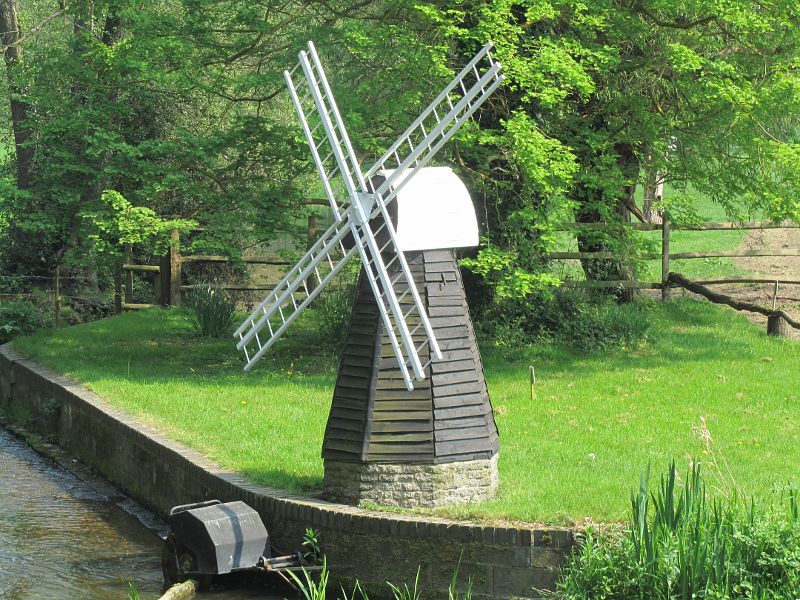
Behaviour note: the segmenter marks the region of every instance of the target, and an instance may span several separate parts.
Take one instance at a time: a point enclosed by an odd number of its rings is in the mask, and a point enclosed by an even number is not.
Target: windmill
[[[441,504],[452,500],[479,499],[492,495],[496,486],[497,433],[460,277],[451,248],[477,245],[477,222],[467,189],[449,168],[425,166],[503,81],[501,66],[491,55],[491,43],[481,49],[370,169],[361,169],[312,41],[299,55],[299,64],[283,74],[335,221],[233,334],[249,370],[355,254],[360,257],[362,267],[323,447],[326,493],[337,499],[355,502],[368,499],[395,504]],[[392,482],[410,478],[428,491],[406,489],[396,494]],[[450,482],[446,489],[434,489],[443,478]],[[481,488],[465,495],[464,488]]]

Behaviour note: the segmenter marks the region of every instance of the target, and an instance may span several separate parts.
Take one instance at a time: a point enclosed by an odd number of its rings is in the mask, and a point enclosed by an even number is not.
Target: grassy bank
[[[709,462],[700,427],[704,418],[713,439],[712,450],[731,465],[723,485],[735,483],[749,493],[762,493],[797,476],[796,460],[800,446],[800,343],[769,338],[739,314],[703,303],[685,300],[647,308],[652,324],[646,341],[638,346],[584,355],[547,344],[518,349],[483,347],[486,372],[501,435],[501,492],[498,500],[473,507],[449,510],[449,515],[557,523],[584,520],[620,520],[627,510],[631,483],[649,463],[661,466],[674,457],[681,466],[695,457]],[[230,339],[211,341],[195,338],[178,312],[156,310],[122,316],[72,328],[44,332],[13,342],[19,350],[87,385],[117,406],[258,481],[308,493],[320,488],[322,472],[320,449],[335,373],[335,356],[321,344],[311,319],[294,330],[254,372],[246,374]],[[530,399],[527,366],[535,364],[539,381],[535,401]]]

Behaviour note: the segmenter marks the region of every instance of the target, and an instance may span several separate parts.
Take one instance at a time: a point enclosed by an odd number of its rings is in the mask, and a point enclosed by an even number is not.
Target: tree
[[[26,190],[30,183],[30,174],[33,158],[33,148],[30,144],[31,132],[26,123],[28,108],[24,98],[24,93],[17,77],[22,57],[19,17],[19,5],[18,0],[1,0],[0,5],[0,45],[2,45],[9,93],[10,113],[15,144],[17,187],[21,190]]]
[[[525,296],[548,284],[543,253],[551,242],[552,224],[560,219],[623,223],[630,219],[635,186],[644,182],[647,171],[665,173],[667,182],[684,193],[675,202],[690,202],[692,190],[703,192],[735,214],[757,210],[777,219],[800,219],[797,129],[791,126],[800,107],[800,76],[796,68],[800,43],[800,6],[789,0],[762,3],[749,0],[719,0],[712,3],[696,0],[593,0],[586,2],[552,0],[480,0],[467,5],[453,2],[426,9],[453,47],[464,54],[492,38],[509,79],[502,96],[479,115],[480,129],[463,138],[460,153],[477,189],[481,190],[488,236],[487,245],[470,265],[492,280],[500,295]],[[628,237],[589,230],[578,235],[579,248],[584,251],[616,249],[629,243]],[[582,262],[588,279],[624,279],[631,275],[625,262],[589,260]]]

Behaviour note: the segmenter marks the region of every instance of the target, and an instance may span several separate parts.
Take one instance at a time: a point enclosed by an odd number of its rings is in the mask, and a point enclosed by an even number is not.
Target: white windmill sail
[[[432,328],[404,255],[399,246],[388,208],[406,182],[429,161],[496,88],[503,79],[500,64],[490,57],[491,43],[483,48],[424,111],[366,174],[362,173],[315,49],[309,41],[309,52],[300,52],[298,65],[284,75],[336,221],[235,332],[237,347],[245,352],[248,371],[351,257],[358,251],[377,303],[379,311],[407,387],[413,389],[410,369],[416,379],[423,379],[425,366],[420,359],[426,348],[431,359],[442,357]],[[371,179],[380,171],[389,174],[375,190]],[[321,283],[309,291],[305,281],[313,272]],[[354,246],[348,249],[343,243],[348,234],[352,234]],[[292,76],[300,70],[304,76],[297,84]],[[263,341],[258,334],[265,329]]]

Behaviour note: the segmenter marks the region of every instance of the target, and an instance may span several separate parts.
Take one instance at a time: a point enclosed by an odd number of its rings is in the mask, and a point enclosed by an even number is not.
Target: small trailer
[[[166,538],[162,558],[162,571],[167,587],[190,579],[198,580],[201,588],[209,588],[213,576],[239,572],[269,572],[277,574],[293,587],[292,581],[283,574],[288,571],[313,570],[319,569],[300,552],[284,556],[273,556],[269,535],[258,513],[242,501],[223,503],[216,499],[203,502],[177,506],[171,509],[169,517],[170,532]]]

